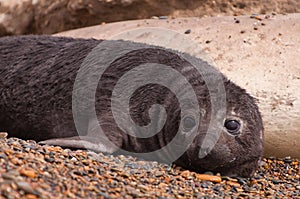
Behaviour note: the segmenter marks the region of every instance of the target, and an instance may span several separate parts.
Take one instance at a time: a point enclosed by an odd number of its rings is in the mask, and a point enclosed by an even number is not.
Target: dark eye
[[[184,118],[183,121],[183,127],[185,132],[186,130],[186,132],[191,130],[192,128],[196,126],[196,122],[194,118],[190,116],[188,116]]]
[[[230,134],[237,135],[239,133],[240,127],[241,126],[239,122],[240,121],[235,120],[231,119],[233,120],[226,120],[224,124],[225,127]]]

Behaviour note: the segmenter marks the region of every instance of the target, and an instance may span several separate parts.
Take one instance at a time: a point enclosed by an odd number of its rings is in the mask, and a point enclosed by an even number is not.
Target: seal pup
[[[261,116],[254,99],[246,91],[222,76],[222,83],[225,89],[226,99],[226,114],[221,123],[213,125],[216,129],[222,129],[214,146],[203,158],[199,158],[199,152],[210,123],[212,106],[210,98],[211,94],[202,76],[185,60],[177,53],[160,47],[150,46],[129,52],[117,58],[104,72],[97,86],[97,91],[95,95],[95,108],[97,115],[97,121],[91,119],[90,106],[83,104],[77,114],[72,113],[72,99],[74,84],[79,70],[85,59],[103,40],[87,39],[76,39],[63,37],[41,36],[34,36],[16,36],[0,38],[0,130],[8,132],[10,137],[17,137],[23,139],[31,139],[42,143],[74,148],[85,148],[106,153],[115,153],[132,152],[136,154],[152,152],[164,147],[178,135],[180,141],[176,143],[180,149],[191,132],[197,133],[186,147],[184,153],[174,160],[174,163],[185,168],[200,172],[208,171],[219,172],[223,175],[247,177],[252,176],[263,153],[263,126]],[[188,100],[185,105],[188,110],[189,114],[182,116],[180,104],[174,92],[159,84],[148,84],[140,87],[133,92],[129,101],[130,107],[129,113],[132,120],[140,126],[145,126],[151,122],[149,111],[154,104],[163,105],[166,113],[165,123],[158,133],[148,138],[138,138],[129,134],[137,130],[129,125],[125,125],[125,130],[120,128],[116,123],[111,108],[111,98],[117,82],[126,72],[144,63],[153,63],[169,65],[184,75],[195,91],[201,112],[195,112]],[[152,156],[154,160],[163,161],[172,156],[173,151],[168,150],[161,153],[160,157]],[[154,109],[151,114],[156,115],[157,121],[153,121],[158,125],[162,122],[160,118],[161,112]],[[98,136],[97,125],[101,126],[105,135]],[[213,67],[204,61],[198,60],[200,65],[207,67]],[[81,123],[80,128],[74,123],[78,118]],[[184,92],[185,88],[178,88],[179,91]],[[120,118],[125,113],[119,112]],[[78,102],[87,100],[83,98]]]

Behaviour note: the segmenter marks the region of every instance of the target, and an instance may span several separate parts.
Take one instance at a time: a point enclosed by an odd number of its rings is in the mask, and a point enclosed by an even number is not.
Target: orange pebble
[[[225,183],[227,184],[234,187],[240,187],[241,186],[238,182],[228,181]]]
[[[218,183],[222,181],[221,177],[212,175],[202,174],[196,174],[197,179],[200,180],[205,180],[213,182],[217,182]]]
[[[26,199],[36,199],[39,198],[35,195],[31,194],[26,194]]]
[[[37,177],[38,174],[37,173],[35,170],[28,168],[21,168],[19,171],[20,174],[26,176],[30,178],[34,178]]]

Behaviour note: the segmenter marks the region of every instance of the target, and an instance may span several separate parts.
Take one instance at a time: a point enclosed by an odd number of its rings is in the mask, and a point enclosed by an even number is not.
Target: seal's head
[[[220,130],[220,134],[216,143],[211,150],[203,147],[203,141],[208,128],[205,124],[208,124],[211,116],[210,109],[203,110],[200,123],[204,124],[198,129],[199,133],[187,150],[187,152],[176,162],[184,167],[188,167],[200,172],[207,171],[220,172],[222,175],[233,176],[249,177],[253,175],[263,154],[263,148],[264,144],[263,140],[263,127],[261,115],[257,106],[254,98],[249,95],[246,91],[228,80],[225,80],[224,84],[226,92],[226,115],[222,120],[223,122],[214,128],[216,131]],[[189,117],[183,119],[184,121],[185,128],[192,130],[196,123],[190,115]],[[204,153],[206,157],[201,158],[201,152]]]
[[[219,172],[223,175],[249,177],[255,172],[263,152],[263,128],[262,119],[256,101],[243,89],[236,85],[206,62],[181,53],[155,47],[150,47],[128,53],[122,58],[113,63],[123,69],[150,63],[159,64],[159,69],[150,65],[146,65],[147,73],[142,69],[124,83],[126,89],[130,90],[129,80],[139,77],[134,83],[147,79],[153,80],[160,80],[159,84],[149,83],[140,86],[131,93],[129,102],[130,116],[134,123],[141,127],[150,126],[157,134],[151,137],[138,138],[126,135],[127,140],[121,147],[127,151],[138,153],[145,159],[152,159],[170,162],[173,157],[177,157],[174,162],[180,166],[200,172],[208,171]],[[144,129],[134,128],[126,123],[125,131],[138,133],[147,131]],[[186,79],[181,79],[171,70],[165,71],[168,65]],[[156,103],[163,106],[164,110],[152,108]],[[120,69],[108,73],[113,74],[119,73]],[[152,155],[153,150],[158,152]],[[167,83],[160,82],[165,79]],[[149,123],[155,123],[152,127]],[[198,65],[201,69],[196,69]],[[117,115],[122,115],[123,111]],[[164,112],[167,116],[163,117]]]

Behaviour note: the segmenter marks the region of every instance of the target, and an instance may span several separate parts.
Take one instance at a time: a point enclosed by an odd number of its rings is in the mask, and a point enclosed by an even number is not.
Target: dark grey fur
[[[200,126],[198,134],[189,148],[175,163],[186,168],[201,172],[209,170],[227,175],[247,177],[251,176],[256,169],[263,152],[263,128],[261,116],[253,98],[243,89],[232,83],[224,77],[224,82],[227,98],[227,118],[235,118],[242,123],[243,127],[238,134],[233,136],[224,129],[214,149],[203,159],[198,159],[198,153],[209,122],[211,105],[207,88],[201,77],[192,70],[184,72],[184,68],[188,63],[169,51],[158,48],[152,48],[129,53],[124,57],[116,60],[110,70],[106,72],[98,86],[96,110],[99,121],[103,122],[103,128],[107,136],[117,147],[134,152],[149,152],[160,148],[170,141],[178,129],[180,118],[180,108],[175,96],[163,87],[158,85],[148,85],[137,90],[132,96],[130,113],[133,120],[140,125],[146,125],[149,121],[148,110],[152,104],[160,103],[165,106],[168,116],[167,121],[161,132],[149,139],[139,139],[129,136],[118,128],[114,122],[107,99],[111,96],[113,85],[129,68],[147,62],[151,62],[171,65],[178,70],[184,73],[193,86],[197,91],[197,95],[200,106],[205,109],[200,122]],[[18,36],[0,38],[0,130],[8,132],[10,136],[26,139],[31,139],[49,144],[56,144],[66,147],[79,148],[83,147],[75,127],[72,112],[72,90],[76,75],[82,62],[89,52],[101,42],[100,40],[86,39],[78,39],[44,36]],[[96,140],[92,137],[87,135],[83,140],[91,144],[90,149],[109,153],[118,152],[116,148],[106,145],[105,138]],[[105,148],[95,148],[97,142],[101,143]],[[80,116],[88,123],[89,117]]]

